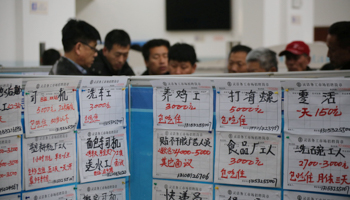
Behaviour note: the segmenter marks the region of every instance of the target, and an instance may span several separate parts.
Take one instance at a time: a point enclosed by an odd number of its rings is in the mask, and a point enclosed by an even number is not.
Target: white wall
[[[234,6],[242,0],[233,1],[232,6],[234,15],[233,18],[233,31],[174,31],[170,32],[166,31],[165,20],[165,0],[149,0],[145,1],[135,0],[105,0],[101,1],[91,0],[77,0],[77,18],[85,20],[97,28],[103,38],[111,30],[116,28],[123,29],[128,32],[133,41],[146,41],[155,38],[167,38],[172,44],[176,42],[184,42],[189,43],[195,46],[197,55],[202,58],[207,58],[226,57],[226,45],[227,41],[233,41],[238,39],[236,32],[238,32],[239,7]]]
[[[270,46],[278,44],[284,44],[296,39],[301,39],[310,43],[313,39],[313,26],[328,26],[337,21],[350,20],[350,0],[299,0],[303,3],[300,9],[292,9],[292,0],[232,0],[233,19],[231,31],[209,31],[197,32],[193,31],[169,32],[165,30],[165,0],[149,0],[145,1],[133,0],[36,0],[48,3],[48,14],[30,14],[30,0],[0,0],[0,41],[3,47],[0,51],[0,64],[6,66],[39,65],[39,42],[46,42],[46,48],[53,48],[62,49],[61,40],[61,30],[68,18],[76,16],[94,25],[99,30],[103,39],[110,30],[116,28],[125,29],[130,35],[133,41],[145,41],[156,37],[169,39],[172,44],[176,42],[186,42],[194,45],[199,58],[203,60],[227,57],[227,43],[239,41],[254,48],[262,46]],[[292,22],[293,16],[301,16],[299,23]]]
[[[52,48],[61,49],[63,48],[61,41],[61,30],[68,20],[70,18],[75,18],[75,1],[69,0],[39,0],[47,2],[48,7],[47,14],[34,14],[30,13],[30,1],[26,0],[23,0],[23,48],[24,52],[23,57],[25,66],[35,66],[39,65],[39,43],[44,41],[46,45],[46,49]]]
[[[9,65],[13,66],[17,63],[14,62],[18,59],[16,59],[16,47],[15,49],[16,43],[16,14],[17,16],[16,9],[16,1],[12,0],[1,0],[0,11],[0,43],[2,47],[1,49],[0,47],[0,64],[4,66],[8,66]]]
[[[132,41],[146,41],[153,38],[167,38],[172,44],[176,42],[185,42],[194,45],[197,54],[200,59],[227,58],[227,43],[231,41],[235,42],[239,41],[243,44],[250,46],[254,48],[264,46],[266,47],[288,42],[297,39],[309,42],[313,39],[313,4],[314,0],[304,0],[300,9],[292,9],[291,4],[291,0],[232,0],[232,19],[233,27],[231,31],[203,31],[199,32],[191,31],[165,31],[165,1],[153,0],[142,1],[136,0],[106,0],[102,1],[90,0],[77,0],[77,18],[85,20],[95,26],[103,37],[112,29],[117,28],[126,30],[130,34]],[[295,15],[301,18],[298,24],[293,23],[290,18]]]
[[[286,8],[287,14],[285,23],[287,24],[286,31],[287,29],[287,35],[286,42],[288,43],[295,40],[302,40],[305,42],[313,42],[314,33],[314,0],[298,0],[300,1],[287,0],[287,4]],[[293,3],[291,2],[300,2],[300,7],[297,8],[293,7]]]
[[[46,49],[51,48],[62,49],[61,38],[61,30],[62,28],[69,18],[75,18],[75,0],[40,0],[36,1],[22,0],[0,0],[0,16],[2,20],[0,20],[0,41],[3,47],[0,54],[0,63],[4,66],[39,66],[39,42],[46,42]],[[42,14],[31,13],[31,2],[40,2],[47,3],[47,12]]]
[[[329,26],[335,22],[340,21],[350,21],[350,0],[315,0],[315,17],[314,26]]]

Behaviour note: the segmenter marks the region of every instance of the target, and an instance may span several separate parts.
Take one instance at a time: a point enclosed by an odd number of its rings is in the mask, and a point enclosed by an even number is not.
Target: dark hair
[[[92,41],[101,40],[99,32],[92,26],[86,22],[80,20],[70,19],[63,28],[62,31],[62,42],[64,49],[65,52],[68,52],[72,50],[74,46],[77,42],[83,42],[88,43]]]
[[[329,29],[329,34],[331,35],[335,35],[339,45],[340,46],[344,48],[350,46],[350,21],[340,21],[342,22],[337,22],[331,25]]]
[[[61,56],[59,52],[57,50],[53,49],[47,49],[49,50],[45,50],[42,55],[42,65],[51,65],[55,64],[55,63]]]
[[[232,53],[241,52],[246,52],[247,54],[253,49],[247,46],[241,45],[235,45],[237,46],[233,46],[231,49],[230,54]]]
[[[141,51],[141,46],[138,44],[133,44],[129,47],[132,49],[136,51],[142,52]]]
[[[123,47],[130,45],[130,38],[127,32],[123,31],[125,30],[114,29],[107,34],[105,38],[104,45],[108,50],[111,50],[114,44],[117,44]]]
[[[186,62],[188,61],[192,64],[190,65],[194,65],[197,60],[196,54],[194,49],[193,46],[189,45],[185,43],[177,43],[175,44],[169,48],[169,51],[168,56],[169,60],[173,60],[182,62]]]
[[[162,46],[168,47],[166,48],[169,49],[170,45],[169,41],[162,39],[152,39],[154,40],[150,40],[143,45],[142,48],[142,54],[144,58],[145,61],[147,61],[149,60],[150,50],[152,48]]]

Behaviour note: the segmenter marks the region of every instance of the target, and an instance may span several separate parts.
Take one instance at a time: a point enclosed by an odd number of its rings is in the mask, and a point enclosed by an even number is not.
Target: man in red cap
[[[310,49],[308,45],[302,41],[293,41],[287,45],[285,50],[281,52],[280,52],[279,56],[283,56],[284,55],[286,56],[285,63],[288,69],[288,71],[310,71],[315,69],[311,69],[308,65],[309,64],[311,60],[310,53]]]

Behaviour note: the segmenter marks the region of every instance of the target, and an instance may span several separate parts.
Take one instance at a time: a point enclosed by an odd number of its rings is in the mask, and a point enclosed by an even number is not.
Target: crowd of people
[[[60,57],[51,49],[44,52],[42,63],[46,63],[53,66],[49,74],[52,75],[101,75],[105,76],[118,75],[126,75],[130,76],[135,74],[127,60],[131,44],[131,40],[127,32],[123,30],[115,29],[109,32],[106,36],[104,42],[104,47],[100,50],[96,50],[97,42],[101,40],[99,32],[91,25],[84,21],[80,20],[70,19],[62,30],[62,42],[64,49],[64,55]],[[191,45],[184,43],[177,43],[171,46],[168,40],[162,39],[153,39],[146,42],[141,48],[142,54],[146,68],[142,75],[191,74],[195,72],[198,62],[195,50]],[[235,45],[231,50],[228,56],[228,60],[227,69],[229,73],[266,72],[278,72],[277,53],[267,48],[259,48],[253,49],[244,45]],[[328,55],[330,62],[323,66],[320,70],[350,70],[350,21],[344,21],[335,23],[330,26],[328,35],[326,39],[328,48]],[[309,71],[314,69],[310,68],[309,64],[311,60],[309,47],[304,41],[293,41],[287,45],[285,49],[278,54],[280,56],[285,56],[285,63],[289,71]],[[54,63],[46,61],[45,57],[49,57],[51,55],[55,55],[57,61]]]

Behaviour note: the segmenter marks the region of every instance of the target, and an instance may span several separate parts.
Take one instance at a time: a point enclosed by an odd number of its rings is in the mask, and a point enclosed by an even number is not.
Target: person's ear
[[[192,73],[194,73],[196,69],[197,66],[195,62],[192,66]]]
[[[106,56],[107,53],[109,52],[107,48],[104,46],[102,50],[103,55]]]
[[[311,61],[311,57],[309,56],[308,56],[307,57],[308,65]]]
[[[82,51],[82,43],[78,42],[74,45],[73,49],[74,51],[77,55],[81,55]]]
[[[148,70],[148,61],[144,60],[145,65]]]
[[[275,67],[271,67],[269,71],[270,72],[277,72],[277,68]]]

